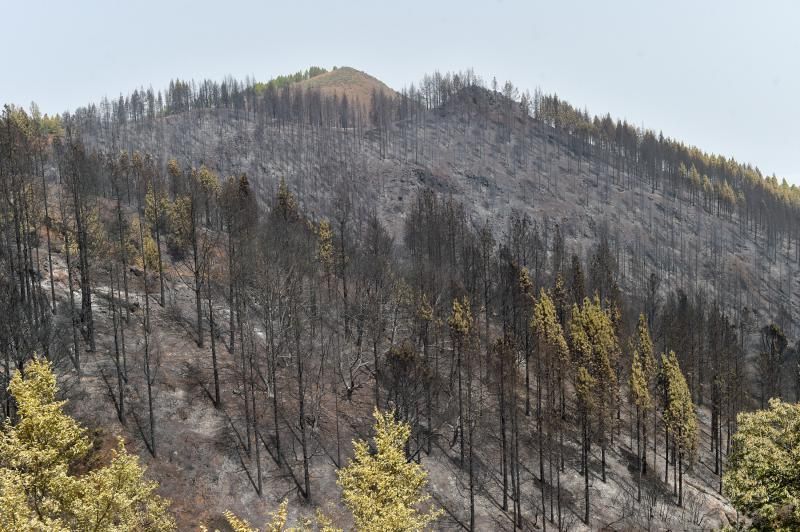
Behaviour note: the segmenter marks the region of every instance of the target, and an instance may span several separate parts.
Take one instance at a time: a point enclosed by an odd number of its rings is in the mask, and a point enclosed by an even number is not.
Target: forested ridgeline
[[[306,71],[278,77],[266,83],[228,79],[222,82],[174,80],[164,92],[138,88],[132,94],[80,108],[70,117],[83,132],[125,145],[126,126],[155,130],[153,120],[201,110],[231,110],[235,119],[265,124],[297,124],[324,129],[368,128],[378,135],[381,154],[430,162],[440,147],[426,145],[423,134],[430,126],[430,114],[454,113],[469,116],[464,110],[474,108],[481,111],[473,128],[477,129],[488,121],[502,126],[496,138],[482,139],[497,150],[507,143],[508,163],[517,171],[531,170],[526,159],[526,142],[532,142],[532,126],[545,127],[580,160],[598,159],[606,165],[615,183],[630,189],[636,180],[673,197],[685,195],[720,215],[740,215],[742,224],[755,234],[766,233],[771,249],[796,244],[798,233],[794,226],[800,194],[798,188],[772,176],[764,176],[758,168],[737,162],[734,158],[711,154],[655,132],[606,116],[592,116],[553,95],[537,91],[521,93],[510,81],[499,87],[495,79],[488,87],[473,71],[430,75],[398,93],[376,88],[368,102],[349,101],[344,81],[340,93],[323,91],[306,82],[330,73],[316,66]],[[358,77],[378,81],[349,67],[333,69],[353,84],[360,82]],[[468,137],[480,134],[465,127],[460,133]],[[800,260],[795,246],[795,260]]]
[[[185,134],[207,139],[190,124],[230,126],[227,116],[162,110],[137,125],[88,120],[89,110],[51,120],[7,106],[0,122],[2,201],[2,398],[5,415],[14,418],[16,403],[6,389],[13,374],[39,353],[48,358],[94,408],[114,413],[114,426],[149,452],[151,464],[180,463],[182,468],[156,473],[194,525],[230,507],[259,519],[286,493],[296,493],[301,510],[335,502],[330,477],[351,455],[350,441],[370,433],[372,409],[391,410],[411,428],[404,453],[430,470],[432,498],[445,512],[440,525],[484,529],[601,527],[710,527],[727,523],[732,511],[722,496],[724,465],[736,428],[736,415],[777,397],[798,400],[797,350],[770,316],[742,309],[735,302],[761,299],[739,284],[740,299],[722,295],[727,284],[694,283],[682,260],[647,272],[654,260],[642,260],[636,270],[622,252],[625,241],[604,223],[587,236],[569,238],[570,223],[522,211],[480,217],[493,206],[459,201],[440,166],[452,159],[488,160],[558,198],[567,198],[567,185],[603,163],[619,170],[603,173],[597,196],[611,198],[614,188],[659,191],[687,212],[722,217],[722,222],[772,248],[781,265],[794,240],[784,218],[755,215],[742,202],[728,208],[686,185],[672,185],[664,163],[651,175],[641,157],[591,137],[576,145],[576,132],[546,121],[540,111],[504,115],[502,109],[523,106],[469,82],[464,90],[441,89],[462,81],[427,81],[431,99],[376,96],[369,119],[339,112],[338,124],[276,118],[230,103],[255,132],[264,119],[265,147],[247,157],[266,161],[266,169],[295,168],[291,179],[268,180],[258,173],[235,171],[228,152],[211,143],[201,161],[190,151],[143,150],[125,150],[128,143],[165,132],[172,119],[186,126]],[[403,199],[376,186],[365,189],[358,177],[396,158],[409,162],[410,175],[421,181]],[[198,491],[188,461],[218,464],[223,459],[236,464],[208,482],[231,490],[217,497]],[[210,445],[191,452],[199,419],[215,419]],[[312,98],[285,85],[279,91],[305,113]],[[450,107],[488,104],[493,111],[448,115]],[[502,131],[503,116],[511,138],[504,143],[484,136]],[[526,131],[538,131],[528,149],[518,149]],[[460,130],[465,141],[451,145],[431,139],[454,138]],[[248,88],[240,88],[234,101],[247,102]],[[341,112],[340,99],[319,99]],[[552,101],[540,96],[534,108],[548,108]],[[759,181],[767,206],[769,181]],[[477,191],[491,188],[478,174]]]

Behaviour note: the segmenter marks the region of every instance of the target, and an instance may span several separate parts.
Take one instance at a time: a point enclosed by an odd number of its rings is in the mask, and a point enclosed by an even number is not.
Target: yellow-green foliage
[[[291,532],[295,530],[286,528],[288,502],[284,500],[275,512],[271,514],[270,519],[263,527],[264,532]],[[230,511],[226,511],[225,516],[232,529],[236,532],[259,532],[259,528],[252,528],[250,524],[245,520],[239,518]]]
[[[653,346],[646,320],[644,314],[640,314],[637,325],[637,334],[636,338],[637,344],[637,349],[642,357],[646,359],[648,358],[652,359],[653,355]]]
[[[132,222],[129,231],[130,240],[127,250],[127,256],[132,257],[133,261],[138,267],[142,268],[146,265],[148,271],[151,272],[158,270],[158,250],[156,241],[152,238],[149,228],[139,226],[143,222],[138,218],[134,218]],[[142,247],[141,237],[144,236],[144,244]]]
[[[209,196],[213,196],[219,193],[221,186],[218,176],[204,165],[201,165],[200,169],[196,172],[195,176],[203,192]]]
[[[18,106],[11,105],[4,106],[2,118],[3,124],[7,129],[10,137],[12,131],[26,140],[31,138],[35,133],[36,125],[26,111]]]
[[[253,528],[246,520],[240,518],[231,512],[226,510],[225,515],[226,519],[234,532],[311,532],[315,531],[322,532],[341,532],[341,530],[333,526],[331,520],[321,511],[317,509],[315,517],[316,524],[311,520],[306,520],[297,527],[286,527],[288,512],[288,503],[285,499],[278,508],[270,514],[270,518],[261,531],[257,528]],[[205,532],[205,526],[200,529]]]
[[[421,506],[427,506],[431,497],[423,492],[427,481],[427,473],[421,466],[407,460],[404,449],[410,434],[409,424],[395,421],[393,412],[382,413],[376,410],[374,416],[376,420],[373,453],[367,441],[354,441],[354,456],[347,466],[338,471],[338,484],[342,487],[344,502],[352,513],[357,530],[365,532],[417,531],[427,528],[440,514],[440,510],[420,511]]]
[[[175,247],[182,250],[188,249],[192,241],[192,227],[193,207],[191,198],[187,196],[182,196],[175,199],[169,210],[169,219],[171,234]]]
[[[144,234],[144,249],[143,256],[138,257],[139,259],[139,264],[143,266],[146,265],[148,271],[152,272],[158,269],[158,250],[156,241],[148,234]]]
[[[596,406],[601,429],[611,424],[612,404],[616,398],[617,388],[617,377],[614,369],[619,353],[619,347],[611,316],[600,305],[599,299],[595,296],[594,300],[585,299],[581,307],[573,306],[572,317],[570,324],[572,345],[578,360],[578,364],[584,368],[592,378],[591,381],[584,379],[584,384],[592,389],[587,390],[586,400]]]
[[[176,178],[181,175],[182,171],[178,162],[178,161],[174,159],[170,159],[167,164],[168,173],[174,178]]]
[[[577,367],[575,387],[576,396],[581,407],[587,416],[593,407],[592,395],[596,382],[584,366]]]
[[[111,531],[146,530],[174,530],[174,522],[167,512],[168,502],[155,494],[156,483],[145,480],[137,457],[128,454],[121,440],[108,465],[80,476],[72,474],[73,466],[88,454],[90,445],[85,429],[62,411],[65,401],[55,401],[57,386],[49,362],[36,359],[26,366],[24,375],[20,372],[15,373],[8,388],[18,407],[18,419],[16,423],[6,420],[0,434],[0,532],[82,530]]]
[[[652,396],[655,388],[658,370],[654,353],[653,345],[645,316],[640,314],[637,326],[636,344],[635,348],[639,355],[644,378],[647,386],[651,404],[648,408],[652,408]]]
[[[318,240],[318,258],[323,268],[326,275],[330,275],[334,262],[333,233],[330,224],[328,220],[320,220],[317,232]]]
[[[332,520],[328,517],[319,509],[317,509],[315,517],[316,521],[316,529],[320,532],[342,532],[342,530],[334,526]]]
[[[304,71],[299,71],[293,74],[283,75],[276,76],[267,82],[256,82],[254,85],[254,91],[259,95],[269,87],[276,89],[306,80],[328,72],[328,70],[322,67],[312,66]],[[332,70],[336,70],[335,66]]]
[[[95,257],[105,257],[108,253],[110,249],[108,236],[97,208],[90,208],[84,214],[84,218],[83,222],[86,233],[86,242],[88,243],[89,253]]]
[[[258,528],[253,528],[250,523],[245,520],[238,517],[230,511],[226,511],[224,514],[227,521],[231,528],[235,532],[259,532]]]
[[[450,328],[458,335],[462,337],[468,336],[472,328],[472,318],[469,300],[465,295],[462,300],[454,299],[452,306],[452,314],[448,321]]]
[[[738,510],[753,517],[755,528],[763,530],[800,530],[800,404],[785,403],[773,398],[768,405],[770,409],[738,414],[738,430],[733,437],[733,445],[723,483],[725,494]]]
[[[36,103],[32,103],[30,110],[30,119],[35,129],[35,132],[40,136],[52,135],[57,136],[62,136],[64,132],[60,117],[59,115],[48,116],[48,114],[42,115],[38,106]]]
[[[532,298],[534,294],[534,289],[532,280],[531,280],[529,272],[527,268],[523,266],[520,268],[519,275],[519,286],[522,293]]]
[[[140,175],[142,172],[144,165],[144,159],[141,153],[137,150],[132,153],[131,159],[131,166],[134,171],[135,172]]]
[[[160,227],[163,223],[164,218],[170,207],[168,199],[162,195],[157,195],[151,185],[148,185],[145,200],[145,218],[149,226],[155,227],[157,225]]]
[[[420,300],[417,310],[417,317],[421,320],[425,322],[429,322],[433,321],[434,316],[434,312],[432,307],[429,302],[427,295],[423,293]]]
[[[612,387],[616,387],[616,377],[613,369],[614,363],[619,353],[619,347],[612,321],[608,313],[601,306],[599,300],[596,296],[594,300],[586,298],[583,303],[582,307],[574,306],[572,311],[571,330],[572,342],[577,354],[594,376],[604,381],[603,384]]]
[[[638,407],[642,411],[648,411],[652,405],[652,400],[649,391],[647,381],[643,367],[640,360],[638,350],[634,350],[632,358],[631,371],[629,385],[632,403]]]
[[[40,129],[43,133],[58,136],[62,136],[64,132],[60,117],[59,115],[48,116],[46,113],[39,122]]]
[[[298,215],[298,211],[297,202],[293,194],[289,190],[283,177],[281,178],[278,189],[277,204],[278,212],[285,221],[293,221],[297,219]]]
[[[555,307],[552,300],[546,292],[542,289],[538,301],[534,307],[534,314],[531,321],[531,327],[534,331],[539,339],[547,348],[559,363],[561,367],[566,367],[569,361],[569,350],[564,336],[562,327],[558,319]]]
[[[691,454],[695,449],[697,444],[697,418],[687,383],[678,363],[675,353],[671,351],[668,356],[662,354],[662,365],[667,395],[667,402],[663,414],[664,422],[678,447],[680,452]]]

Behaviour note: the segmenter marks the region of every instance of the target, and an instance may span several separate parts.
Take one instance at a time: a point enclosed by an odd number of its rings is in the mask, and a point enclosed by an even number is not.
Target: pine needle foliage
[[[738,510],[753,518],[753,527],[758,530],[800,530],[800,404],[783,402],[777,399],[771,399],[768,409],[738,414],[738,430],[733,437],[733,445],[723,482],[724,492]]]
[[[381,412],[376,409],[374,413],[375,425],[374,448],[364,440],[354,441],[354,456],[347,466],[338,471],[338,483],[342,489],[345,504],[353,514],[356,529],[363,532],[418,531],[425,529],[439,517],[441,511],[430,507],[430,497],[424,490],[427,483],[427,472],[419,465],[407,460],[404,449],[412,430],[408,424],[395,420],[394,411]],[[427,506],[427,510],[420,509]]]
[[[176,529],[173,520],[167,511],[168,502],[155,493],[157,483],[144,479],[144,470],[135,455],[128,454],[121,439],[107,465],[78,476],[73,473],[76,465],[88,456],[91,445],[85,429],[63,411],[64,401],[56,401],[57,388],[56,378],[48,361],[36,358],[26,366],[24,372],[15,372],[8,389],[17,403],[17,421],[6,420],[0,433],[0,532],[88,530],[99,531],[124,531],[135,530],[164,531]]]

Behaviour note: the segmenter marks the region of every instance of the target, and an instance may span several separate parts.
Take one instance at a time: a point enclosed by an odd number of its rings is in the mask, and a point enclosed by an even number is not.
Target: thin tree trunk
[[[43,201],[44,204],[46,237],[48,260],[50,288],[51,296],[51,311],[54,315],[56,311],[56,299],[54,287],[54,277],[52,257],[50,228],[51,222],[49,215],[49,211],[47,193],[47,186],[43,170],[42,173]]]
[[[683,475],[682,464],[683,452],[679,450],[678,455],[678,473],[679,477],[678,486],[679,484],[678,493],[678,506],[682,506],[683,498]]]
[[[112,315],[112,321],[114,333],[114,359],[117,378],[118,392],[117,407],[118,417],[121,424],[126,425],[124,401],[124,388],[120,355],[119,340],[119,331],[121,318],[117,314],[115,290],[114,289],[115,283],[114,266],[112,262],[110,266],[110,303]]]
[[[668,481],[669,475],[669,433],[665,426],[665,475],[664,479],[665,484],[669,485],[669,479]]]
[[[116,205],[117,215],[118,235],[122,265],[123,282],[125,298],[125,319],[128,323],[130,319],[130,312],[129,295],[127,275],[128,266],[127,259],[127,248],[124,235],[123,222],[119,192],[117,192],[117,207]]]
[[[636,407],[636,429],[637,451],[637,502],[641,502],[641,491],[642,471],[643,467],[642,460],[642,456],[640,440],[641,435],[640,422],[640,412],[638,404]]]
[[[584,409],[583,416],[583,443],[582,447],[583,461],[584,485],[584,501],[585,507],[584,522],[588,527],[589,523],[590,510],[589,501],[589,483],[588,444],[589,440],[588,433],[588,424],[587,413]]]
[[[250,392],[251,402],[254,439],[255,458],[256,464],[257,492],[260,497],[263,493],[262,478],[262,467],[260,457],[260,449],[259,440],[258,421],[255,394],[255,376],[253,366],[253,356],[255,352],[255,345],[253,345],[252,336],[253,333],[251,331],[251,347],[249,359],[250,380]],[[213,321],[211,334],[212,342],[212,347],[214,344],[213,335]]]
[[[228,236],[229,250],[229,332],[230,336],[229,347],[229,351],[233,354],[235,339],[235,324],[233,308],[235,304],[234,300],[235,296],[235,291],[234,287],[235,281],[234,248],[234,244],[231,233],[231,229],[229,228]]]
[[[499,407],[501,434],[501,465],[503,481],[503,498],[502,507],[503,511],[508,511],[508,475],[507,452],[506,429],[505,389],[505,366],[504,362],[505,352],[501,351],[499,354],[500,358],[499,400]]]
[[[249,458],[252,448],[251,443],[251,424],[250,403],[248,397],[247,372],[247,359],[244,348],[244,340],[242,320],[241,297],[237,293],[237,307],[236,312],[239,335],[241,368],[242,376],[242,392],[245,411],[246,444],[245,447]]]
[[[212,358],[212,366],[214,385],[214,404],[217,409],[221,406],[220,390],[219,375],[217,357],[215,335],[215,327],[213,305],[213,301],[211,292],[210,273],[209,275],[210,268],[206,268],[206,286],[209,315],[209,322],[211,346]]]
[[[70,315],[73,344],[73,362],[79,379],[81,375],[80,356],[80,350],[78,336],[76,328],[77,326],[75,315],[75,302],[72,272],[72,267],[71,254],[69,248],[70,246],[69,231],[65,226],[63,234],[65,253],[68,277],[68,284],[70,311]]]
[[[150,359],[149,333],[150,335],[149,310],[149,291],[147,279],[147,262],[144,258],[144,234],[141,219],[139,225],[143,269],[145,312],[143,321],[144,341],[144,367],[147,390],[148,401],[150,441],[148,447],[152,455],[156,457],[155,424],[152,389],[153,380]]]

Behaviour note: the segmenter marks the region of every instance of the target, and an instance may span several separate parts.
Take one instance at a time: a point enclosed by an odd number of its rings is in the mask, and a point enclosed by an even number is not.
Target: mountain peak
[[[395,91],[378,79],[364,72],[348,66],[342,66],[325,73],[315,76],[297,83],[297,86],[307,89],[314,89],[331,96],[335,94],[340,97],[345,95],[352,101],[358,100],[363,105],[369,104],[372,93],[376,90],[392,96],[398,95]]]

